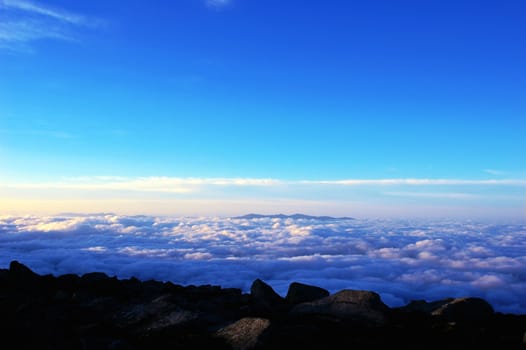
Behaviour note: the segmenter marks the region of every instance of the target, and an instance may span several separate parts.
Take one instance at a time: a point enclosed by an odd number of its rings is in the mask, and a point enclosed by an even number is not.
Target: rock
[[[243,350],[254,349],[258,344],[263,333],[270,325],[270,320],[262,318],[247,317],[239,320],[219,330],[215,334],[216,336],[222,338],[235,350]]]
[[[267,305],[273,305],[282,304],[285,300],[280,296],[267,284],[260,279],[256,279],[252,284],[250,292],[252,297],[254,301]]]
[[[421,312],[430,315],[433,311],[454,300],[454,298],[448,298],[446,299],[438,300],[436,301],[428,302],[424,300],[413,300],[405,306],[398,308],[399,310],[409,312]]]
[[[0,269],[0,326],[3,344],[17,344],[17,349],[119,349],[134,350],[167,348],[174,349],[336,349],[402,347],[411,349],[433,347],[452,349],[474,349],[478,348],[515,349],[524,348],[526,315],[503,314],[495,311],[485,300],[478,298],[451,298],[428,302],[419,299],[399,308],[388,308],[374,291],[343,290],[333,295],[321,288],[295,283],[291,284],[285,300],[262,280],[255,280],[249,294],[236,289],[211,285],[195,286],[183,286],[153,280],[143,281],[133,278],[122,280],[99,273],[82,275],[42,276],[14,260],[8,269]]]
[[[2,286],[6,285],[9,279],[9,270],[7,269],[0,269],[0,286]]]
[[[285,300],[289,303],[293,304],[297,304],[305,302],[309,302],[326,297],[330,295],[329,291],[319,287],[315,286],[308,285],[296,282],[290,284]]]
[[[363,322],[364,325],[371,326],[378,326],[386,323],[386,314],[390,309],[381,301],[380,297],[377,293],[369,291],[353,290],[343,290],[337,293],[315,301],[299,304],[294,307],[291,312],[294,315],[324,315],[333,317],[348,321]]]
[[[106,273],[100,272],[90,272],[92,273],[87,273],[83,275],[82,275],[81,279],[82,283],[86,283],[88,284],[95,283],[103,281],[110,279],[110,278]]]
[[[9,275],[8,280],[11,287],[17,290],[26,290],[35,293],[40,287],[41,276],[35,273],[30,269],[26,266],[22,264],[17,261],[11,261],[9,269]]]
[[[493,316],[494,312],[493,307],[486,301],[480,298],[470,297],[463,298],[448,298],[440,300],[428,302],[422,300],[412,301],[407,305],[398,309],[405,312],[421,312],[434,317],[440,317],[448,322],[468,321],[473,322],[482,322]]]
[[[170,327],[179,326],[187,324],[192,321],[197,320],[199,316],[197,313],[186,310],[174,310],[167,313],[162,313],[153,318],[144,328],[147,331],[157,330],[164,329]]]
[[[114,316],[114,322],[121,327],[128,327],[149,322],[156,317],[162,317],[176,309],[176,305],[172,304],[170,295],[163,295],[155,299],[142,303],[133,304],[127,307],[122,311],[118,313]]]
[[[493,307],[487,302],[481,298],[469,297],[457,298],[441,306],[432,312],[431,315],[441,317],[450,322],[466,321],[473,322],[481,322],[490,318],[494,313]]]
[[[31,269],[15,260],[16,261],[11,261],[9,269],[10,276],[13,278],[20,279],[32,279],[37,278],[40,276],[38,274],[34,273]]]

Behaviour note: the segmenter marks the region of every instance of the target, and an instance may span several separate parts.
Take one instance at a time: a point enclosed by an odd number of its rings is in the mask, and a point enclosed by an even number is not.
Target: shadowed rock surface
[[[69,274],[60,276],[38,275],[19,262],[12,261],[8,269],[0,269],[0,333],[3,349],[219,349],[325,349],[402,347],[406,349],[438,348],[451,349],[491,348],[498,349],[525,349],[526,315],[499,314],[483,299],[470,297],[432,301],[413,301],[402,307],[390,308],[384,304],[378,294],[371,291],[343,290],[331,295],[324,289],[295,282],[291,284],[285,299],[278,295],[270,286],[260,279],[254,280],[250,293],[246,294],[237,289],[209,285],[197,286],[180,286],[169,282],[143,281],[133,278],[120,280],[97,271],[80,276]]]
[[[375,326],[384,324],[388,315],[389,309],[381,300],[378,294],[370,291],[348,290],[343,290],[335,294],[312,302],[302,303],[294,307],[290,312],[295,315],[321,315],[338,319],[357,322],[366,325]]]
[[[296,282],[290,284],[285,300],[290,304],[297,304],[305,302],[309,302],[326,297],[330,295],[329,291],[319,287],[315,286],[308,285]]]

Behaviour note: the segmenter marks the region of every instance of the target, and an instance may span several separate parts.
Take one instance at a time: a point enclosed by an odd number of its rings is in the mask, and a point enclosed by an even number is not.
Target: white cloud
[[[73,178],[62,181],[43,183],[14,183],[7,186],[8,187],[22,189],[60,189],[93,190],[139,191],[152,192],[183,193],[194,192],[203,186],[267,186],[280,185],[281,181],[272,179],[252,178],[186,178],[164,177],[147,177],[131,178],[104,176],[95,177]]]
[[[4,8],[9,8],[21,10],[36,14],[45,16],[46,17],[50,17],[63,22],[68,22],[74,24],[85,24],[85,18],[79,15],[68,12],[64,10],[55,9],[31,2],[27,1],[19,0],[2,0],[1,3]]]
[[[475,199],[479,197],[474,194],[469,193],[451,192],[407,192],[397,191],[395,192],[385,192],[383,193],[389,196],[405,197],[426,198],[436,198],[457,199]]]
[[[454,186],[459,185],[499,185],[522,186],[526,186],[526,180],[514,179],[490,179],[486,180],[464,179],[439,179],[417,178],[392,178],[388,179],[352,179],[321,181],[302,181],[305,183],[314,183],[332,185],[345,185],[350,186],[373,185],[411,185],[415,186],[424,185],[450,185]]]
[[[507,173],[504,171],[492,169],[484,169],[484,172],[494,176],[499,176],[504,175]]]
[[[221,8],[230,5],[232,2],[232,0],[206,0],[206,5],[211,8]]]
[[[98,215],[30,216],[0,216],[0,268],[5,268],[11,260],[17,259],[40,273],[62,274],[101,271],[123,278],[134,276],[143,279],[169,280],[181,284],[215,284],[249,290],[251,281],[261,277],[283,295],[291,282],[296,281],[320,286],[334,292],[346,288],[375,290],[392,306],[398,306],[415,299],[435,300],[447,297],[476,296],[486,298],[498,311],[526,313],[526,303],[523,296],[526,289],[526,277],[523,272],[526,267],[526,225],[500,225],[469,222],[415,220],[409,221],[387,220],[355,220],[327,222],[316,220],[270,219],[243,219],[212,217],[161,217],[102,214]],[[494,292],[505,287],[506,292]]]
[[[3,11],[0,14],[0,48],[15,51],[31,51],[30,44],[37,40],[48,39],[72,41],[76,41],[75,29],[82,27],[98,27],[102,22],[96,19],[90,18],[61,9],[52,7],[34,2],[19,0],[0,0],[0,9]]]
[[[238,187],[261,186],[271,187],[286,186],[290,187],[299,186],[321,187],[326,186],[397,186],[401,185],[418,186],[501,186],[526,186],[526,180],[508,179],[473,180],[455,179],[358,179],[336,180],[288,180],[268,178],[186,178],[159,176],[130,178],[110,176],[96,176],[92,177],[71,178],[53,182],[27,183],[11,183],[3,186],[14,188],[27,189],[68,189],[91,190],[101,189],[106,190],[145,191],[160,192],[193,192],[203,186],[233,186]],[[396,196],[435,197],[458,198],[472,198],[473,194],[457,192],[436,193],[396,192],[386,192],[386,194]]]

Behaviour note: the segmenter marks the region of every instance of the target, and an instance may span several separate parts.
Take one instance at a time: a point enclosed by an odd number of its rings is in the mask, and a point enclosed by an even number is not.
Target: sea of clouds
[[[261,278],[284,297],[290,283],[295,281],[319,286],[334,292],[344,289],[360,289],[378,292],[385,303],[392,307],[406,305],[410,300],[423,299],[429,301],[450,297],[475,296],[485,298],[498,312],[526,314],[526,225],[514,224],[510,225],[452,221],[394,220],[333,220],[273,218],[176,217],[124,216],[109,214],[71,215],[48,217],[26,216],[0,216],[0,268],[7,268],[11,260],[18,260],[40,274],[86,273],[98,270],[119,278],[136,277],[143,280],[154,279],[185,285],[210,284],[240,288],[247,293],[254,278]]]

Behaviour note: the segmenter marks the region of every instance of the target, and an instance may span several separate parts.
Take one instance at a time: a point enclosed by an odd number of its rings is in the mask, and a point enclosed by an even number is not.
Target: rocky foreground
[[[497,312],[483,299],[470,297],[432,301],[414,301],[403,307],[391,308],[384,304],[378,294],[371,291],[345,290],[332,294],[322,288],[292,282],[284,299],[268,285],[259,279],[253,282],[250,293],[244,294],[241,290],[208,285],[200,286],[180,286],[169,282],[143,281],[133,278],[120,280],[99,272],[89,273],[81,276],[70,274],[60,276],[38,275],[17,261],[12,261],[8,269],[0,269],[0,335],[2,349],[298,349],[364,349],[394,347],[412,348],[469,349],[485,348],[502,349],[526,349],[526,315],[503,314]]]

